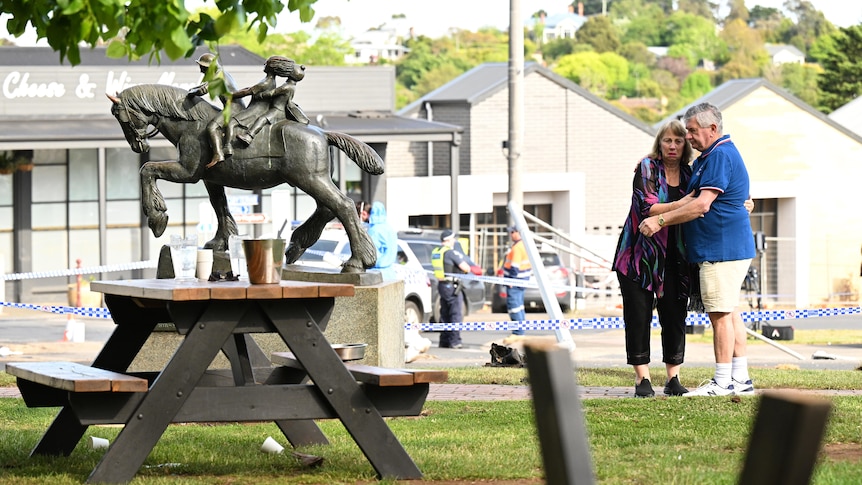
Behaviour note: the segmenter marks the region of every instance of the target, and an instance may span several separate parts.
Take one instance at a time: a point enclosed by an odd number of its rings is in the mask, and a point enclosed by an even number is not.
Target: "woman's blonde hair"
[[[680,159],[680,164],[686,164],[690,163],[693,157],[693,150],[687,139],[685,139],[687,133],[684,125],[678,120],[671,120],[660,128],[655,138],[653,147],[649,157],[656,160],[662,159],[661,148],[661,140],[665,135],[669,133],[676,136],[681,136],[685,140],[682,153]]]

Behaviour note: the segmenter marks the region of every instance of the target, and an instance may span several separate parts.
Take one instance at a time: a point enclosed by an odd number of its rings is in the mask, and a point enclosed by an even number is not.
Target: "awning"
[[[330,131],[346,133],[368,143],[382,143],[392,141],[413,141],[417,142],[440,141],[454,141],[464,129],[458,126],[401,116],[393,113],[369,112],[341,113],[307,113],[312,123]],[[17,148],[35,148],[32,144],[43,142],[75,142],[76,146],[83,142],[124,142],[124,137],[119,125],[113,117],[93,117],[61,117],[55,118],[33,117],[0,117],[0,142],[6,149]]]

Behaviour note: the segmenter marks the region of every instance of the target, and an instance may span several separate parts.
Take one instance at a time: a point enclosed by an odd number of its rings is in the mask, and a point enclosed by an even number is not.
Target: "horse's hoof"
[[[163,213],[158,213],[148,219],[148,225],[151,229],[154,237],[160,237],[164,232],[167,226],[168,222],[168,218],[167,214],[162,212]]]
[[[293,264],[304,254],[305,250],[294,244],[290,243],[285,253],[286,259],[286,264]]]
[[[345,264],[342,268],[341,273],[348,274],[357,273],[361,273],[365,272],[364,269],[354,266],[350,266]]]

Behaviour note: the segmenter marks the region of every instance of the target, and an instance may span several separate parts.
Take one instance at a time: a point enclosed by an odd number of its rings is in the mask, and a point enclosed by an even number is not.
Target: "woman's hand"
[[[750,215],[752,213],[755,205],[754,206],[754,201],[750,198],[744,202],[744,206]]]
[[[640,224],[638,228],[640,233],[647,237],[651,237],[659,231],[661,227],[658,223],[658,216],[652,216],[643,220]]]

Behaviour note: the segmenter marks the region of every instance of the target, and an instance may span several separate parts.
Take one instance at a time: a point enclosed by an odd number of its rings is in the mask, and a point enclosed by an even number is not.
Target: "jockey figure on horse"
[[[210,168],[233,154],[233,138],[237,138],[243,146],[250,146],[254,138],[263,127],[286,118],[307,125],[309,120],[300,107],[293,100],[296,84],[304,78],[306,66],[297,64],[291,59],[280,56],[272,56],[265,61],[264,70],[266,77],[253,86],[237,90],[234,86],[225,86],[231,94],[233,100],[240,105],[240,109],[232,113],[222,136],[221,128],[224,124],[224,118],[216,115],[207,127],[213,154],[211,161],[206,166]],[[242,109],[242,101],[236,101],[251,95],[251,101],[247,109]],[[287,80],[280,86],[276,87],[276,77],[283,77]],[[246,132],[236,135],[236,127],[243,128]],[[194,89],[190,95],[198,93]]]

